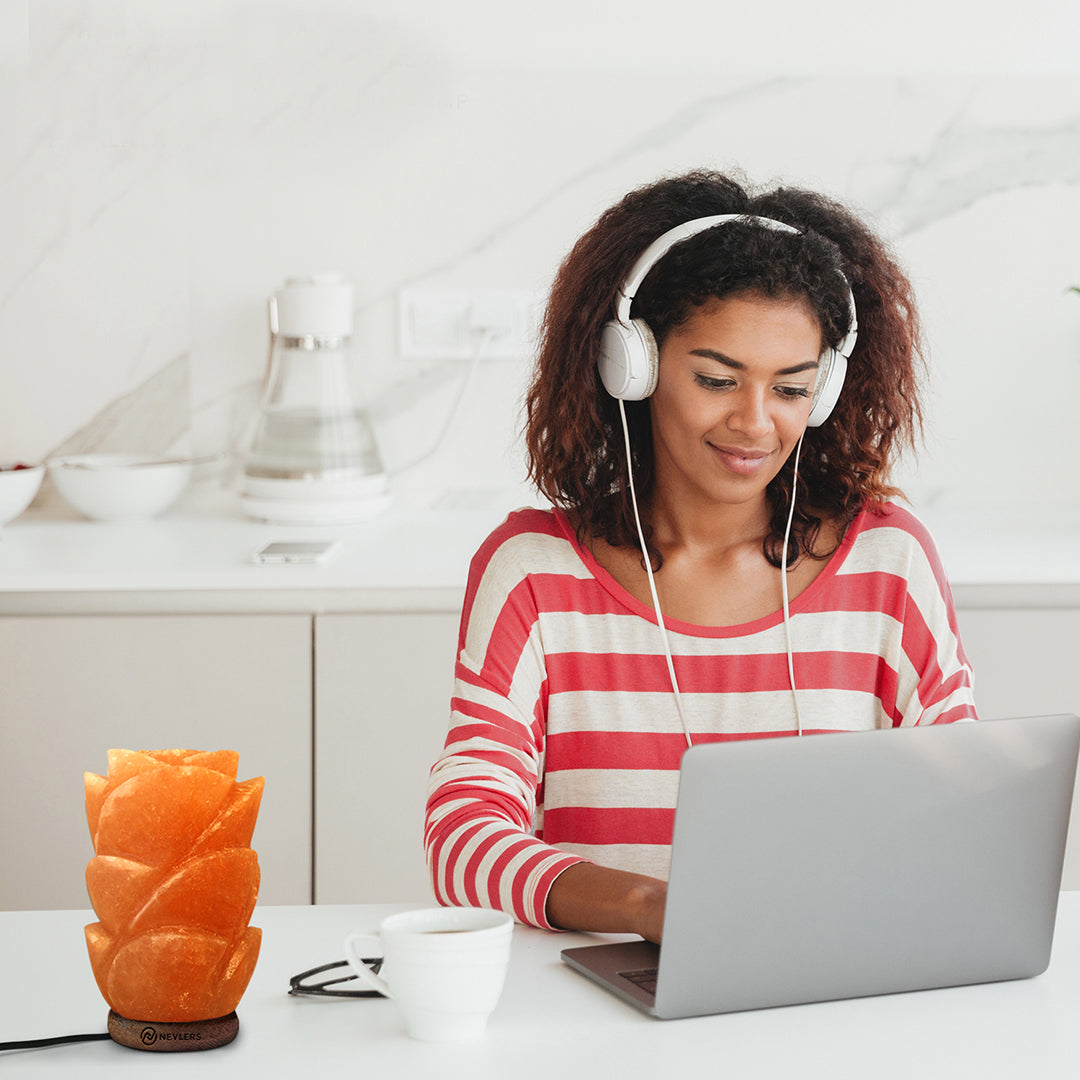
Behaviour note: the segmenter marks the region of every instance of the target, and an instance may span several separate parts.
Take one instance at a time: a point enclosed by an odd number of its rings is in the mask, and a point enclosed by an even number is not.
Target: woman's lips
[[[728,469],[741,475],[753,475],[762,468],[771,455],[769,451],[725,446],[717,446],[710,443],[709,445]]]

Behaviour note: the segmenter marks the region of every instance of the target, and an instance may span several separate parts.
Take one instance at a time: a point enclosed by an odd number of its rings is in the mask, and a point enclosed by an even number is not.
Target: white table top
[[[506,988],[482,1042],[447,1046],[410,1041],[392,1002],[374,999],[298,999],[287,996],[289,976],[342,956],[341,941],[350,929],[368,930],[393,908],[340,906],[257,908],[252,924],[264,928],[263,949],[253,979],[238,1009],[241,1033],[232,1044],[212,1051],[161,1055],[126,1048],[104,1041],[0,1054],[2,1076],[67,1077],[122,1072],[176,1076],[218,1071],[244,1077],[312,1077],[342,1075],[389,1078],[612,1079],[623,1076],[708,1076],[829,1080],[846,1077],[900,1078],[975,1077],[985,1080],[1074,1075],[1080,1056],[1080,893],[1062,893],[1052,962],[1047,972],[1036,979],[672,1021],[652,1020],[585,980],[558,959],[561,948],[601,939],[593,935],[552,933],[517,927]],[[0,1041],[104,1030],[107,1010],[90,973],[82,932],[91,912],[0,912],[0,949],[5,977],[0,1018]]]

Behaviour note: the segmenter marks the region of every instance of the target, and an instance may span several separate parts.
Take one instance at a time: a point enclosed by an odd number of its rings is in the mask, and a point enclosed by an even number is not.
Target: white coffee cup
[[[445,907],[406,911],[384,919],[376,932],[350,932],[343,945],[349,962],[361,982],[393,999],[404,1013],[407,1031],[412,1037],[427,1041],[463,1041],[480,1038],[502,991],[509,959],[513,920],[509,914],[489,909]],[[377,955],[379,939],[384,960],[378,975],[361,958],[362,954]]]

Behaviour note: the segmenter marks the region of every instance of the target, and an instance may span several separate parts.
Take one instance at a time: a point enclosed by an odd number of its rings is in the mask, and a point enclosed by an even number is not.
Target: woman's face
[[[782,467],[807,425],[822,345],[821,327],[809,306],[797,301],[771,299],[757,294],[740,294],[702,304],[683,325],[671,331],[661,346],[657,389],[650,398],[657,490],[684,503],[687,499],[725,504],[740,504],[763,499],[766,487]]]

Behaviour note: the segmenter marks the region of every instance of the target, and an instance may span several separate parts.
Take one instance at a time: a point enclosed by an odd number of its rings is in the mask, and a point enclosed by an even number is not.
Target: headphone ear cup
[[[600,378],[607,392],[617,399],[628,400],[641,400],[652,395],[657,382],[659,359],[656,341],[648,325],[642,319],[633,319],[628,323],[612,320],[604,325],[601,335],[598,363]]]
[[[826,354],[824,360],[825,369],[820,372],[814,394],[812,407],[807,423],[807,427],[819,427],[826,421],[838,401],[846,375],[847,367],[847,359],[842,352],[829,349]]]

